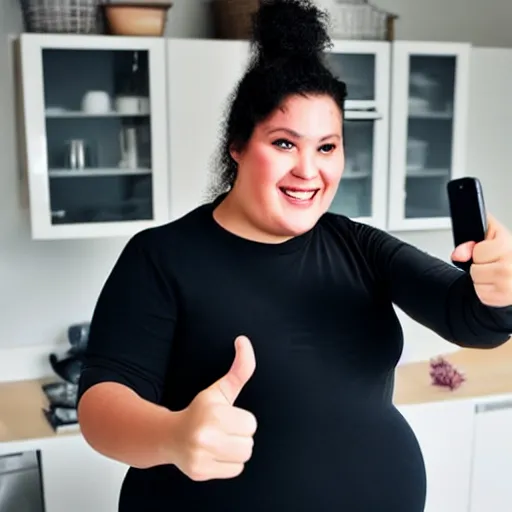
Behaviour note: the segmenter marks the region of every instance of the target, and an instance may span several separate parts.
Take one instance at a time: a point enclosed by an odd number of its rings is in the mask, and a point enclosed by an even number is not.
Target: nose
[[[298,156],[296,163],[292,172],[293,175],[301,179],[306,180],[311,180],[317,177],[318,173],[318,168],[315,156],[307,153],[303,153]]]

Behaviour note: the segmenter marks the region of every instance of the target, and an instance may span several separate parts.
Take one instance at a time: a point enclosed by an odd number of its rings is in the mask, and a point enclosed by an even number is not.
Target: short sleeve
[[[136,234],[125,246],[107,279],[98,298],[91,321],[89,337],[79,384],[79,398],[93,385],[108,381],[120,383],[129,387],[145,399],[157,403],[161,397],[171,350],[177,314],[177,308],[172,279],[169,274],[168,265],[159,254],[155,238],[151,230]]]

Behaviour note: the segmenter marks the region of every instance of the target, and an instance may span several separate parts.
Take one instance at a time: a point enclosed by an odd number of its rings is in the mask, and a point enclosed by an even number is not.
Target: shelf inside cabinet
[[[383,118],[378,112],[372,111],[345,110],[345,120],[377,120]]]
[[[443,178],[450,179],[450,169],[406,169],[406,177],[409,178]]]
[[[354,180],[355,179],[368,179],[372,178],[372,174],[371,171],[353,172],[350,171],[345,173],[342,176],[342,180],[350,179]]]
[[[453,120],[453,112],[449,111],[420,111],[410,110],[408,115],[409,119],[422,120]]]
[[[377,111],[377,102],[374,100],[355,100],[347,99],[345,102],[345,110],[366,111]]]
[[[142,175],[151,174],[151,169],[144,168],[136,169],[103,169],[51,169],[48,174],[52,178],[62,178],[87,177],[121,176]]]
[[[92,113],[80,111],[65,111],[59,112],[46,112],[44,116],[48,119],[59,119],[82,118],[99,118],[112,117],[116,118],[137,117],[146,117],[150,116],[150,112],[139,112],[127,113],[115,111],[106,112],[102,113]]]

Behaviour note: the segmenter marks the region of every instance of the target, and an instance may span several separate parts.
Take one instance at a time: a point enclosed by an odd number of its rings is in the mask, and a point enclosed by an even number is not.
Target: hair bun
[[[329,47],[331,43],[327,28],[328,17],[326,13],[321,10],[310,0],[261,0],[259,9],[255,14],[253,20],[253,41],[258,50],[260,59],[269,60],[292,57],[299,58],[319,55],[322,51]]]

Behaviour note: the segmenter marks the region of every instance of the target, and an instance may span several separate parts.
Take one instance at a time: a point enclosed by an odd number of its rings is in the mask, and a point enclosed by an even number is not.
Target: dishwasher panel
[[[45,512],[40,465],[39,451],[27,451],[29,452],[16,453],[0,456],[0,512]]]

